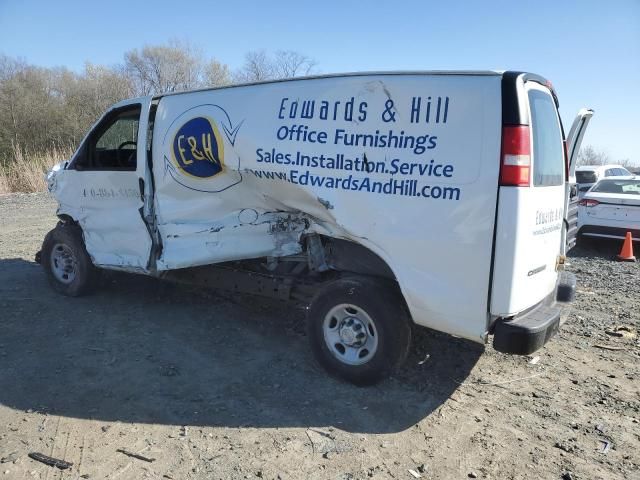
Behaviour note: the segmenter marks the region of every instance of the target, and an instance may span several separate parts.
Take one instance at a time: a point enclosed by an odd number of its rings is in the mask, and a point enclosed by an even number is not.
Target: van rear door
[[[555,290],[557,279],[556,265],[561,251],[562,234],[565,205],[565,168],[562,130],[555,97],[545,81],[539,77],[528,80],[525,74],[516,79],[515,95],[505,95],[505,81],[510,81],[506,76],[503,80],[503,102],[514,102],[515,115],[508,116],[509,105],[503,105],[503,130],[501,167],[490,313],[494,317],[510,317],[539,303]]]
[[[562,255],[575,246],[578,227],[578,208],[579,194],[576,182],[576,167],[577,159],[580,148],[588,124],[595,111],[583,107],[578,113],[573,123],[566,140],[567,152],[567,181],[565,189],[565,227],[563,230],[563,239],[562,243],[563,249]]]

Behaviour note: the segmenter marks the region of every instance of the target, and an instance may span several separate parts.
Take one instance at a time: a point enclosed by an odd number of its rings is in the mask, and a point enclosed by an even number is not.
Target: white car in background
[[[633,174],[625,168],[619,165],[591,165],[587,166],[577,166],[575,172],[576,182],[578,185],[578,192],[579,198],[582,198],[584,195],[596,182],[602,178],[609,177],[630,176]]]
[[[627,232],[631,231],[634,241],[640,241],[640,176],[624,176],[626,177],[605,178],[597,182],[584,196],[579,202],[578,229],[578,236],[620,239],[624,239]]]

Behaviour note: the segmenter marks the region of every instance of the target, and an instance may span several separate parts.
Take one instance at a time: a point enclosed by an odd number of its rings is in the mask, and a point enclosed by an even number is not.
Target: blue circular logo
[[[191,176],[204,179],[213,177],[224,170],[224,148],[222,139],[214,121],[206,117],[197,117],[188,121],[178,129],[173,140],[173,159],[178,168],[183,172]]]

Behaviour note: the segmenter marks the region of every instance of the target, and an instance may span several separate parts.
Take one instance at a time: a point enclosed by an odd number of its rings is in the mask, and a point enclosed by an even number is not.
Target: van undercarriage
[[[303,238],[303,251],[299,254],[281,257],[269,257],[236,261],[210,265],[165,271],[158,274],[159,278],[186,284],[213,287],[235,292],[253,294],[283,300],[309,301],[322,284],[347,275],[369,276],[384,279],[395,280],[393,274],[384,261],[362,246],[353,242],[312,234]]]

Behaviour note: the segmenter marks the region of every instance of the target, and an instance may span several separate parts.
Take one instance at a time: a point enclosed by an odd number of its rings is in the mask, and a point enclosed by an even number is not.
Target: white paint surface
[[[150,216],[152,206],[163,251],[157,260],[158,271],[240,259],[290,255],[301,251],[299,240],[304,233],[315,232],[360,243],[382,257],[394,272],[415,323],[477,341],[484,341],[488,327],[491,260],[500,155],[501,127],[501,78],[499,74],[470,75],[415,74],[400,75],[379,74],[310,79],[195,92],[165,96],[159,102],[153,130],[152,153],[155,191],[152,205],[145,201],[144,212]],[[128,267],[145,272],[152,241],[138,209],[144,206],[141,197],[136,195],[98,200],[82,197],[83,189],[104,187],[138,191],[138,179],[144,179],[149,194],[152,177],[146,167],[146,115],[151,98],[135,100],[143,105],[137,172],[81,172],[66,170],[52,176],[53,190],[61,204],[60,211],[81,222],[88,250],[97,264],[110,268]],[[406,146],[345,145],[343,141],[333,142],[339,129],[352,134],[379,135],[427,136],[424,149]],[[297,156],[365,159],[379,170],[370,172],[341,169],[309,163],[295,164]],[[186,126],[197,117],[211,122],[218,151],[215,161],[205,157],[206,137],[196,134],[191,146]],[[278,138],[278,132],[299,126],[319,139],[325,132],[326,143]],[[534,305],[556,272],[549,272],[544,287],[513,303],[519,307]],[[222,171],[205,179],[188,173],[198,165],[209,168],[222,161]],[[316,101],[313,118],[299,118],[304,101]],[[372,191],[341,187],[366,178],[374,186]],[[512,265],[495,264],[506,271],[522,268],[512,259],[523,254],[512,249],[508,253]],[[500,211],[515,221],[522,213],[510,205]],[[562,209],[562,188],[547,201]],[[450,198],[428,198],[421,193],[426,192],[449,192]],[[544,245],[547,256],[556,258],[560,245]],[[397,193],[384,193],[382,185],[396,180]],[[301,178],[324,178],[323,185],[302,184]],[[419,120],[411,114],[417,98],[421,101]],[[318,110],[324,100],[330,105],[325,119]],[[511,242],[519,246],[517,238],[509,239],[500,234],[498,242]],[[281,163],[264,161],[267,153],[278,157]],[[496,254],[499,260],[507,247],[500,247]],[[426,105],[430,101],[430,118],[426,121]],[[298,106],[293,119],[290,114],[296,101]],[[438,97],[441,104],[440,115],[436,114]],[[284,164],[287,154],[294,164]],[[429,165],[441,166],[428,172]]]

